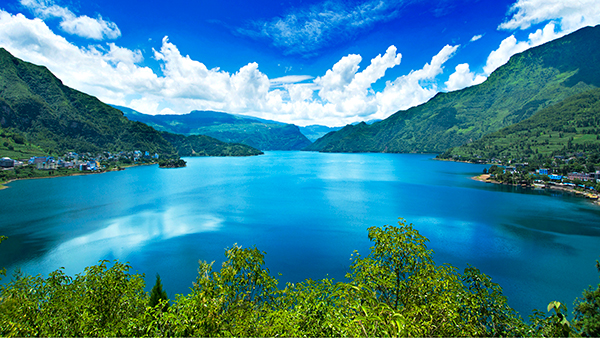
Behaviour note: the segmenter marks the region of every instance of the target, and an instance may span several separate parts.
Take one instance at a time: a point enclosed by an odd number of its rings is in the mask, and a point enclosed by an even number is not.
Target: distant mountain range
[[[343,128],[344,127],[330,127],[322,125],[310,125],[303,127],[299,127],[301,132],[312,142],[314,142],[318,139],[322,137],[330,132],[337,131]]]
[[[326,135],[313,143],[306,150],[329,152],[370,152],[441,153],[452,147],[459,146],[478,139],[487,134],[519,122],[532,116],[545,107],[558,103],[571,96],[600,86],[600,26],[584,28],[561,38],[513,56],[508,63],[495,70],[485,82],[479,85],[448,93],[440,93],[424,104],[394,114],[385,120],[369,125],[362,123],[353,126],[349,125],[338,131]]]
[[[177,156],[180,151],[193,155],[252,155],[261,154],[259,150],[243,145],[226,145],[217,139],[205,138],[201,140],[175,137],[158,131],[144,123],[131,121],[124,116],[122,112],[100,101],[96,98],[73,89],[66,86],[46,68],[17,59],[4,49],[0,48],[0,130],[5,130],[11,135],[11,139],[21,139],[36,146],[36,153],[42,151],[61,154],[70,151],[82,152],[125,151],[140,150],[170,156]],[[175,145],[168,140],[178,139]],[[6,146],[1,144],[0,151]]]
[[[311,141],[303,135],[298,127],[292,124],[286,124],[279,122],[266,120],[253,117],[210,111],[193,111],[189,114],[175,115],[150,115],[141,113],[129,108],[118,106],[113,106],[122,111],[131,120],[142,122],[158,130],[178,134],[189,135],[206,135],[225,142],[242,143],[261,150],[300,150],[310,145]]]
[[[320,125],[311,125],[303,127],[299,127],[301,132],[312,142],[314,142],[328,133],[342,129],[344,127],[331,127]],[[367,124],[371,124],[382,120],[370,120],[365,122]],[[361,122],[352,123],[353,126]]]

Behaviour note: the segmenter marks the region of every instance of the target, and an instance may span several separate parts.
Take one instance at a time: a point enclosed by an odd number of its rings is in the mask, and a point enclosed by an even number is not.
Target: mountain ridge
[[[531,117],[520,122],[486,135],[480,139],[471,143],[450,149],[443,154],[439,154],[438,158],[475,162],[485,162],[500,161],[504,163],[513,162],[523,162],[544,164],[555,162],[557,157],[568,158],[574,154],[579,158],[590,157],[590,163],[596,164],[600,162],[600,87],[571,96],[556,104],[545,108]]]
[[[49,71],[46,67],[33,64],[16,58],[4,48],[0,48],[0,129],[5,130],[50,153],[62,154],[70,151],[95,153],[110,151],[128,151],[141,150],[168,156],[178,156],[178,150],[158,131],[143,123],[127,119],[122,112],[102,102],[97,98],[64,85],[61,80]],[[238,145],[234,147],[240,153],[262,153],[258,150],[244,149],[248,146]],[[204,144],[213,143],[222,141],[205,139]],[[187,140],[188,143],[198,144],[197,140]]]
[[[158,130],[190,136],[195,135],[206,135],[227,142],[245,144],[261,150],[300,150],[310,145],[311,141],[302,134],[298,126],[242,115],[237,115],[221,112],[195,110],[187,114],[154,115],[144,114],[127,107],[113,106],[122,111],[126,117],[149,125]]]
[[[347,126],[336,132],[330,133],[321,138],[305,149],[311,151],[334,152],[358,152],[441,153],[452,147],[458,146],[480,138],[486,134],[526,119],[545,107],[557,103],[570,96],[600,86],[600,34],[600,26],[584,28],[563,37],[513,56],[507,63],[496,70],[481,84],[445,94],[441,92],[424,104],[405,110],[399,111],[382,121],[369,125],[363,123],[353,126]]]

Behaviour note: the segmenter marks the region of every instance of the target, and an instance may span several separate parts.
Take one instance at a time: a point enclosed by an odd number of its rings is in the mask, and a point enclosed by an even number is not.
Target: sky
[[[45,66],[68,86],[97,97],[104,102],[129,107],[145,114],[185,114],[195,110],[208,110],[247,115],[305,126],[314,124],[340,126],[355,122],[386,118],[396,112],[425,102],[439,92],[449,92],[481,83],[497,68],[507,62],[512,55],[560,37],[586,26],[594,26],[600,23],[600,0],[339,0],[221,1],[145,0],[0,0],[0,46],[22,60]]]

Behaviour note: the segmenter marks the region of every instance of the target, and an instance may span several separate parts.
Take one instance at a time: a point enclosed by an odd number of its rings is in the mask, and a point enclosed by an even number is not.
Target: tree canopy
[[[424,237],[411,225],[402,219],[397,226],[370,227],[367,234],[373,245],[367,255],[354,252],[346,282],[335,281],[328,278],[278,286],[278,280],[272,276],[264,261],[265,253],[255,248],[243,248],[235,244],[225,251],[226,258],[218,271],[213,270],[213,263],[200,262],[197,278],[189,295],[176,294],[174,302],[169,301],[158,274],[150,296],[144,289],[143,275],[131,273],[129,265],[118,262],[101,261],[72,278],[59,269],[48,276],[24,276],[17,271],[9,282],[0,287],[0,335],[5,336],[535,336],[598,335],[600,312],[600,287],[584,291],[582,299],[575,300],[574,318],[569,323],[565,305],[551,300],[546,312],[535,310],[527,323],[509,306],[500,286],[476,268],[469,266],[462,272],[450,265],[437,265]]]

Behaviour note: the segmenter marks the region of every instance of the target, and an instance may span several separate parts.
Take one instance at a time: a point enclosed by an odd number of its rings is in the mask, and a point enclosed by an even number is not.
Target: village
[[[596,204],[600,204],[600,169],[593,172],[568,172],[564,175],[559,168],[554,169],[544,168],[534,169],[527,163],[516,163],[508,166],[492,165],[489,169],[484,169],[483,174],[473,178],[479,181],[491,183],[506,184],[537,189],[550,189],[563,191],[577,194],[595,201]]]
[[[160,158],[158,154],[151,155],[148,151],[143,152],[139,150],[115,153],[107,152],[96,154],[87,153],[79,154],[74,152],[70,152],[60,157],[48,156],[34,156],[28,159],[21,160],[4,157],[0,160],[0,168],[4,171],[27,167],[32,168],[37,170],[50,171],[65,169],[77,170],[83,172],[91,172],[104,171],[113,168],[117,169],[121,167],[126,166],[156,162]]]

